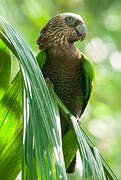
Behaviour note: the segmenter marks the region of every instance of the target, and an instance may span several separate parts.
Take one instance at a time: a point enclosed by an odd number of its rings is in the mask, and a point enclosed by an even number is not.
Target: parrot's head
[[[76,41],[80,40],[84,40],[84,39],[86,35],[86,28],[84,22],[81,17],[82,16],[72,13],[61,13],[63,14],[59,14],[51,19],[44,27],[41,31],[40,33],[40,37],[38,38],[37,43],[39,45],[39,49],[43,50],[44,49],[48,49],[57,46],[65,46],[70,43],[74,43]]]

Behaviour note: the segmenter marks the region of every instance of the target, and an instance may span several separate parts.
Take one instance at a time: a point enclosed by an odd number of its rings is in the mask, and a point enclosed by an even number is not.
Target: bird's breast
[[[44,66],[43,70],[43,74],[45,78],[48,77],[53,84],[54,85],[54,89],[57,94],[61,99],[63,102],[73,114],[76,114],[77,111],[80,111],[80,103],[79,105],[76,101],[77,97],[82,95],[80,80],[81,73],[80,69],[80,64],[79,59],[72,59],[72,56],[70,59],[65,57],[61,58],[63,57],[54,58],[48,57],[48,58],[45,65]]]

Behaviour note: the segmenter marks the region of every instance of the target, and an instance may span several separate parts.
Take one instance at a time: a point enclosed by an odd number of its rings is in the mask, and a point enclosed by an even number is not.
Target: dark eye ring
[[[72,17],[68,17],[68,21],[72,21],[74,19]]]
[[[70,26],[74,26],[76,22],[76,21],[73,17],[69,16],[65,18],[66,23]]]
[[[68,22],[73,21],[73,18],[71,17],[66,17],[66,21]]]

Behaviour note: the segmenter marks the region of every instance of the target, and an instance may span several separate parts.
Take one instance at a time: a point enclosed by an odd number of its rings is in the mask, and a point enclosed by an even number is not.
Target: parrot
[[[86,27],[83,20],[81,16],[73,13],[62,13],[58,14],[48,21],[48,22],[43,28],[40,33],[40,35],[37,41],[37,46],[38,44],[41,51],[45,51],[46,55],[46,60],[42,70],[43,75],[46,80],[47,77],[53,85],[54,91],[56,93],[63,103],[68,109],[72,115],[79,119],[83,113],[88,103],[94,88],[95,76],[94,67],[91,61],[73,44],[77,41],[83,41],[86,36]],[[69,123],[60,112],[61,123],[62,135],[62,139],[68,131],[70,127]],[[67,173],[74,173],[76,164],[76,154],[74,158],[71,162],[67,170]]]

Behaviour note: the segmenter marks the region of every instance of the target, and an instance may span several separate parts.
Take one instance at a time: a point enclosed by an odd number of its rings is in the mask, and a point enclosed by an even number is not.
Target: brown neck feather
[[[81,57],[80,50],[79,52],[78,48],[75,47],[74,43],[68,43],[67,45],[66,43],[64,47],[60,46],[56,46],[52,48],[50,48],[47,50],[48,56],[48,57],[52,57],[48,59],[51,63],[55,63],[55,62],[59,64],[61,64],[61,63],[66,61],[68,63],[72,63],[70,62],[77,60],[78,62]]]

